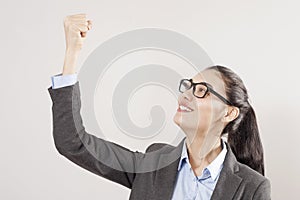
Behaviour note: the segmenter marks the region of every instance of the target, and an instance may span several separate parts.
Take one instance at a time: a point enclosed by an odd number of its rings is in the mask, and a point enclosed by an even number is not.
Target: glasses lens
[[[181,80],[179,90],[181,91],[179,92],[184,92],[190,88],[191,88],[191,82],[188,80]]]
[[[197,84],[195,90],[194,94],[196,95],[194,96],[200,97],[204,97],[204,95],[205,95],[207,91],[207,87],[206,86],[201,84]]]

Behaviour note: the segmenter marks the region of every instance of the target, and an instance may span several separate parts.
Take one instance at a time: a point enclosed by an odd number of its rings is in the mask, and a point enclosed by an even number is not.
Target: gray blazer
[[[181,141],[179,145],[175,147],[167,144],[157,143],[151,144],[147,149],[145,154],[137,151],[134,152],[119,145],[102,139],[90,134],[85,131],[80,114],[81,103],[80,96],[79,83],[78,81],[73,85],[57,89],[48,88],[52,100],[53,124],[53,134],[55,146],[59,153],[71,161],[93,173],[131,189],[130,200],[170,200],[172,196],[176,181],[177,169],[184,140]],[[228,144],[226,143],[228,150],[220,176],[211,198],[213,200],[246,199],[257,199],[261,200],[270,199],[270,192],[271,188],[269,180],[247,166],[238,162]],[[106,161],[113,160],[119,162],[119,166],[125,165],[134,167],[137,163],[143,163],[148,154],[155,151],[159,153],[156,161],[161,164],[170,152],[177,153],[178,159],[166,166],[153,171],[138,173],[119,170],[104,164],[99,160]],[[126,156],[124,159],[124,152],[126,152]],[[114,153],[108,150],[113,149]],[[164,149],[160,153],[159,149]]]

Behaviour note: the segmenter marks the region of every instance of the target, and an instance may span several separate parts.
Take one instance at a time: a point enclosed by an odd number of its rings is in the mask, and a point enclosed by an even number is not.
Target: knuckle
[[[92,23],[91,20],[86,20],[86,14],[84,13],[80,13],[82,14],[69,15],[64,17],[63,22],[64,26],[67,27],[74,29],[78,29],[82,31],[88,30],[91,26]]]
[[[79,28],[78,27],[76,24],[75,24],[70,24],[70,28],[74,30]]]

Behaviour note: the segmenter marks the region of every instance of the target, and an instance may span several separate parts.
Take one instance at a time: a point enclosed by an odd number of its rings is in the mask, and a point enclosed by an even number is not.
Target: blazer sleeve
[[[142,158],[144,158],[145,154],[138,151],[134,152],[119,145],[97,137],[91,134],[87,133],[83,124],[80,113],[81,103],[80,96],[79,83],[78,81],[73,85],[55,89],[51,87],[48,88],[52,101],[53,133],[54,143],[56,148],[59,153],[74,163],[95,174],[120,184],[126,187],[131,188],[136,175],[135,171],[136,163],[137,161],[141,162]]]
[[[256,200],[270,200],[271,198],[271,188],[270,181],[267,179],[265,179],[265,180],[261,182],[261,183],[257,188],[254,194],[253,199]]]

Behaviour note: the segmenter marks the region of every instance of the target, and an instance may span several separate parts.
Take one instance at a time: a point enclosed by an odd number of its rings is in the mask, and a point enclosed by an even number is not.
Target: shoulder
[[[172,144],[164,143],[160,142],[156,142],[149,145],[146,149],[146,153],[157,151],[161,152],[162,153],[169,153],[173,151],[174,150],[176,150],[176,152],[180,152],[180,156],[181,154],[182,148],[184,144],[186,137],[183,137],[180,142],[175,146]]]
[[[231,149],[230,145],[226,142],[227,152],[226,157],[225,155],[224,166],[225,168],[237,175],[244,180],[250,183],[257,184],[267,180],[267,178],[258,172],[246,165],[238,161],[236,157]]]
[[[171,149],[175,147],[171,145],[166,143],[153,143],[149,145],[146,149],[146,153],[151,152],[158,151],[156,150],[161,150],[162,148],[166,149],[164,148],[171,148]]]
[[[249,189],[252,190],[253,195],[253,199],[270,199],[271,187],[270,180],[264,176],[259,173],[248,166],[244,164],[238,162],[239,168],[239,172],[236,174],[239,175],[243,180],[243,185]]]
[[[239,188],[240,194],[244,196],[245,195],[249,195],[248,197],[252,196],[253,199],[270,199],[271,187],[270,180],[266,177],[262,175],[248,166],[244,164],[237,161],[235,156],[229,146],[228,150],[226,157],[224,161],[224,167],[227,173],[228,174],[229,174],[233,173],[234,177],[238,176],[241,181],[241,184]]]
[[[237,173],[237,175],[241,177],[245,181],[249,183],[250,184],[256,185],[256,186],[260,185],[260,184],[265,182],[269,182],[269,180],[264,176],[259,173],[248,166],[237,161],[237,163],[239,170]]]

